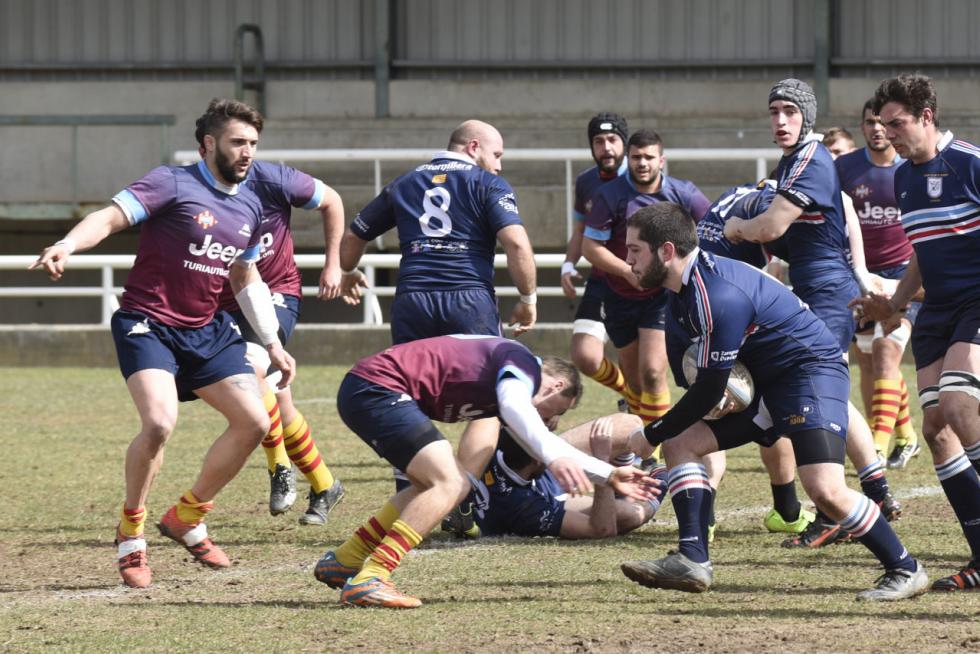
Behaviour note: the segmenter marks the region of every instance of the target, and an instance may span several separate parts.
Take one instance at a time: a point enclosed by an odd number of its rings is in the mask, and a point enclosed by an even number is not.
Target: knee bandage
[[[938,407],[939,399],[939,385],[929,386],[920,389],[919,391],[920,407],[924,410]]]
[[[261,374],[266,373],[271,366],[271,359],[265,347],[257,343],[251,342],[246,342],[246,358],[249,364],[257,371]]]
[[[877,332],[877,327],[875,333],[859,333],[855,335],[855,343],[856,347],[861,353],[868,354],[872,354],[872,344]]]
[[[885,336],[880,322],[875,325],[874,338],[887,338],[898,344],[900,348],[904,349],[909,340],[911,332],[911,328],[908,322],[903,320],[898,328],[897,328]]]
[[[586,334],[594,337],[605,343],[607,339],[607,334],[603,322],[586,319],[576,319],[573,323],[573,335],[578,334]]]
[[[961,392],[966,394],[980,401],[980,378],[968,371],[951,371],[943,371],[940,378],[938,392]]]

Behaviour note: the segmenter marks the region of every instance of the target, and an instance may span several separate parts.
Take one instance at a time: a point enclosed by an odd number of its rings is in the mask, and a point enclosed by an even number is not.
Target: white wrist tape
[[[520,302],[529,305],[536,305],[537,301],[537,295],[535,291],[527,295],[520,294]]]
[[[569,275],[573,275],[577,272],[574,264],[569,261],[565,261],[561,267],[561,276]]]
[[[256,334],[264,345],[268,345],[278,342],[279,323],[272,300],[270,291],[266,283],[260,281],[247,285],[236,294],[236,301]]]
[[[61,245],[65,246],[68,250],[70,254],[74,253],[76,249],[76,242],[70,237],[67,236],[55,242],[53,245]]]

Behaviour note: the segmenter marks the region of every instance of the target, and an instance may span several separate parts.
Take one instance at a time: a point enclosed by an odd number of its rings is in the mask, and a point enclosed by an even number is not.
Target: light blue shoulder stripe
[[[119,206],[126,216],[131,226],[142,222],[148,218],[148,213],[146,209],[133,193],[127,189],[123,189],[112,198],[112,201]]]
[[[513,365],[505,365],[499,372],[497,378],[498,384],[505,376],[512,376],[523,382],[527,387],[532,397],[534,393],[534,384],[532,379],[521,369]]]
[[[584,230],[584,235],[587,237],[597,241],[608,241],[611,237],[612,230],[600,230],[594,227],[586,226]]]
[[[247,263],[254,263],[260,259],[261,244],[258,243],[244,250],[241,255],[237,259]]]
[[[314,192],[311,198],[302,208],[306,210],[313,210],[319,207],[325,195],[326,189],[325,183],[318,179],[314,178]]]

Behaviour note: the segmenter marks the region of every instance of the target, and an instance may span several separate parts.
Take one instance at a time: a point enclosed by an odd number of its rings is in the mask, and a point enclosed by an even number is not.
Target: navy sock
[[[858,501],[845,519],[840,522],[842,528],[849,532],[870,550],[881,563],[886,570],[901,569],[912,571],[916,570],[916,564],[881,513],[877,505],[869,497],[860,496]]]
[[[705,466],[699,463],[686,463],[669,470],[668,480],[672,503],[679,526],[679,551],[694,562],[703,563],[709,561],[707,537],[708,518],[711,499],[711,491]]]
[[[965,453],[935,466],[937,476],[960,524],[971,551],[973,560],[980,559],[980,477]]]
[[[889,488],[883,467],[880,461],[876,459],[875,461],[858,471],[859,480],[864,494],[876,503],[883,501],[889,490]]]

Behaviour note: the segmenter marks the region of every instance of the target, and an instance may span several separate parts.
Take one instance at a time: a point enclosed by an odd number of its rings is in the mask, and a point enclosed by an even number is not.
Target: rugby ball
[[[707,420],[713,420],[719,418],[721,413],[729,399],[734,401],[735,407],[732,412],[738,412],[744,410],[752,402],[754,395],[754,383],[746,366],[736,359],[729,376],[725,395],[716,407],[703,417]],[[685,351],[682,361],[683,374],[688,384],[693,384],[697,376],[696,353],[698,344],[694,343]]]

